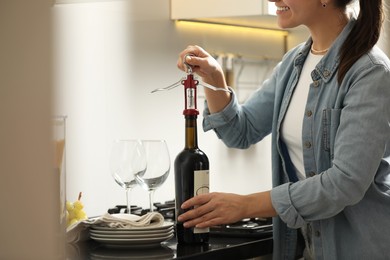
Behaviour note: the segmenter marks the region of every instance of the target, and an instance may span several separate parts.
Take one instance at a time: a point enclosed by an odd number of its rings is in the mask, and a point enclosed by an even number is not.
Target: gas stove
[[[173,223],[175,216],[175,202],[174,200],[170,200],[163,203],[158,202],[154,204],[155,208],[154,211],[159,213],[163,215],[166,221],[172,221]],[[151,212],[149,208],[144,209],[144,208],[135,205],[131,205],[131,213],[137,215],[141,216],[147,214],[145,213]],[[115,207],[108,209],[108,213],[112,214],[119,213],[127,213],[127,209],[126,205],[116,205]]]
[[[271,218],[247,218],[232,224],[214,226],[210,228],[210,234],[217,236],[240,237],[257,237],[264,238],[272,236],[273,227]],[[161,213],[164,217],[166,221],[175,221],[175,200],[171,200],[163,203],[154,203],[155,211]],[[125,205],[116,205],[115,207],[108,209],[108,213],[112,214],[117,213],[127,213],[127,209]],[[149,209],[144,209],[138,206],[132,205],[131,208],[131,213],[137,215],[143,215],[149,212]]]

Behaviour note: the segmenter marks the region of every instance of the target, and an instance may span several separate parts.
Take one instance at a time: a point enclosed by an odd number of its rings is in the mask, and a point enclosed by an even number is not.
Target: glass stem
[[[130,195],[130,188],[126,188],[126,197],[127,213],[130,214],[131,214],[131,210]]]
[[[153,210],[154,204],[153,206],[154,202],[154,190],[149,190],[149,196],[150,208],[150,212],[151,212],[155,211]]]

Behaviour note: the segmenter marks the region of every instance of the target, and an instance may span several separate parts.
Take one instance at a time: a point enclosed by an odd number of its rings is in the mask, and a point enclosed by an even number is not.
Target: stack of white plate
[[[98,242],[107,247],[124,248],[128,248],[132,247],[136,248],[155,247],[160,246],[161,242],[168,240],[173,237],[174,233],[173,226],[173,222],[164,222],[163,226],[155,227],[124,228],[118,228],[104,227],[95,225],[91,226],[90,231],[90,238]]]

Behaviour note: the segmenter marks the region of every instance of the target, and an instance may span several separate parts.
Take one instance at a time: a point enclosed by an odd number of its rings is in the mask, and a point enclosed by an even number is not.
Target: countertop
[[[271,259],[273,242],[272,237],[259,238],[257,237],[229,237],[217,235],[211,235],[209,243],[204,245],[178,245],[175,238],[162,243],[160,247],[150,248],[124,249],[119,249],[107,248],[91,240],[77,244],[67,244],[67,260],[96,260],[137,259],[189,259],[194,260],[199,259],[203,260],[212,259],[235,259],[233,260],[254,258],[259,259]]]

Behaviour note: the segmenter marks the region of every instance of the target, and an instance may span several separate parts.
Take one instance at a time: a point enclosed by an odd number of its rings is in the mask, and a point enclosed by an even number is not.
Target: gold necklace
[[[322,50],[315,50],[313,46],[313,43],[311,46],[311,52],[314,54],[322,54],[326,53],[329,49],[329,48]]]

